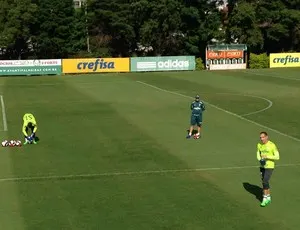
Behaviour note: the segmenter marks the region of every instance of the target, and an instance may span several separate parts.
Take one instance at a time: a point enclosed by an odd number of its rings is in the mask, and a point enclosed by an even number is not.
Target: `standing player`
[[[260,170],[262,182],[263,190],[263,200],[261,204],[262,208],[268,205],[271,201],[270,188],[269,182],[272,174],[275,167],[275,160],[279,160],[280,156],[279,157],[279,152],[275,144],[269,140],[268,134],[266,132],[262,132],[260,133],[260,137],[261,143],[257,143],[257,158],[260,162]]]
[[[196,95],[195,99],[192,103],[190,107],[192,111],[191,118],[191,124],[188,136],[186,137],[189,138],[193,135],[192,134],[193,130],[196,125],[197,125],[197,131],[198,131],[196,135],[197,135],[199,138],[201,134],[200,134],[202,123],[202,114],[204,110],[205,112],[205,107],[204,103],[200,100],[200,96],[198,95]]]
[[[24,145],[34,143],[32,144],[37,144],[37,142],[35,140],[35,134],[37,130],[37,123],[35,118],[33,114],[29,113],[25,113],[23,117],[23,124],[22,131],[25,137],[25,141]],[[29,130],[31,131],[29,134]]]

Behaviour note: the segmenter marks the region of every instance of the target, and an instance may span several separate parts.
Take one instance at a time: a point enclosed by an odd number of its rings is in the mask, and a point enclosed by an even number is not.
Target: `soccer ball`
[[[194,139],[199,139],[200,137],[200,135],[198,134],[194,134]]]
[[[16,145],[16,141],[12,140],[9,141],[9,146],[12,147],[14,147]]]
[[[3,141],[2,142],[2,147],[7,147],[9,144],[10,143],[6,140],[5,140]]]
[[[15,145],[19,147],[22,146],[22,142],[19,140],[18,139],[15,143]]]

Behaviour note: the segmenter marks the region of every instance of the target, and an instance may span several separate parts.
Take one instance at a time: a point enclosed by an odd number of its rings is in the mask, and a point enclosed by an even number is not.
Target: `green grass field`
[[[35,113],[39,126],[38,135],[40,139],[39,144],[14,148],[2,148],[0,158],[0,229],[7,230],[80,230],[84,229],[107,230],[202,230],[299,229],[300,149],[300,69],[271,69],[267,70],[238,71],[113,74],[48,77],[20,77],[0,78],[1,90],[5,104],[8,131],[1,131],[2,139],[23,139],[21,131],[23,113],[30,112]],[[268,131],[271,139],[279,146],[281,158],[271,181],[272,191],[272,204],[264,209],[259,206],[260,180],[256,158],[256,145],[259,140],[259,131]],[[190,117],[189,107],[193,96],[198,93],[206,103],[207,110],[204,115],[203,138],[196,140],[185,140]],[[4,130],[4,124],[0,118],[0,128]]]

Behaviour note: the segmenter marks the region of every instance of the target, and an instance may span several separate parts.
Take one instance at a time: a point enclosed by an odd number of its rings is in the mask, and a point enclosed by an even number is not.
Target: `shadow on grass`
[[[198,133],[198,131],[194,129],[192,132],[192,136],[193,135]],[[187,129],[187,134],[189,134],[189,129]]]
[[[251,184],[247,182],[244,182],[243,185],[244,189],[248,192],[254,195],[258,201],[262,202],[262,188],[256,185]]]

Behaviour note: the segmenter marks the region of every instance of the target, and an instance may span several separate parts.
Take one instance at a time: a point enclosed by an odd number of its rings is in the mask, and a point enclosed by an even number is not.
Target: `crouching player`
[[[200,96],[198,95],[196,95],[195,99],[192,103],[190,109],[191,107],[192,112],[191,117],[191,124],[188,136],[186,137],[189,138],[192,136],[192,135],[194,127],[195,126],[197,125],[197,131],[198,131],[196,135],[199,137],[201,136],[200,132],[202,124],[202,114],[204,110],[205,112],[205,107],[204,103],[200,100]]]
[[[25,137],[25,141],[24,145],[34,143],[32,144],[37,144],[36,140],[35,139],[35,134],[37,130],[37,123],[35,118],[33,114],[29,113],[25,113],[23,117],[23,124],[22,131]]]

